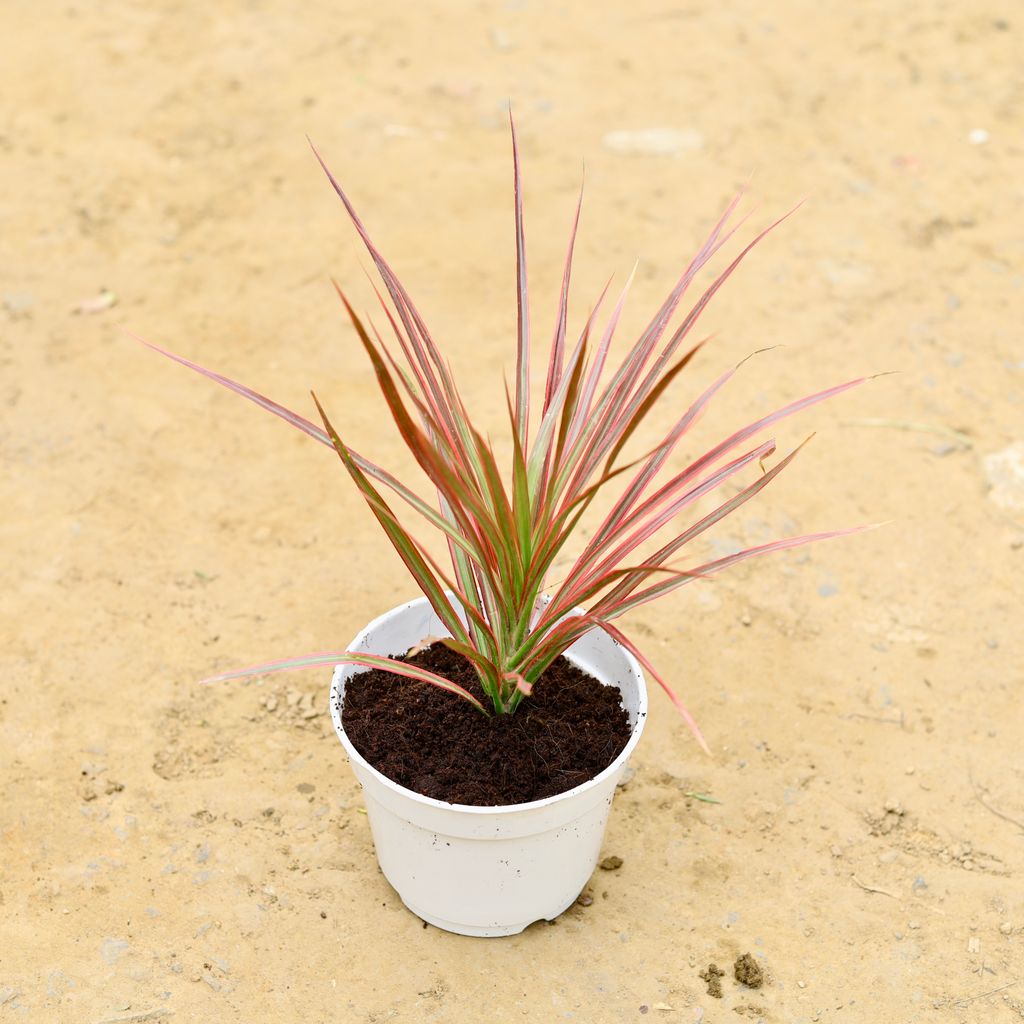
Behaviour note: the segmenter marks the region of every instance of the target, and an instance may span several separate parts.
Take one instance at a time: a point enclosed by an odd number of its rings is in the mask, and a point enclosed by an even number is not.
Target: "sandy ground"
[[[4,587],[0,593],[0,1021],[539,1021],[989,1022],[1024,1018],[1024,727],[1020,631],[1024,390],[1020,8],[991,2],[955,3],[561,3],[55,3],[6,4],[0,17],[0,497]],[[343,644],[370,618],[411,594],[411,585],[329,452],[133,343],[126,326],[308,410],[313,385],[353,442],[394,469],[408,466],[327,280],[333,273],[368,307],[365,258],[303,140],[308,131],[341,177],[446,347],[481,422],[501,431],[501,374],[511,368],[514,321],[509,145],[503,110],[513,99],[523,147],[535,322],[547,331],[582,160],[588,177],[573,324],[608,276],[642,259],[623,337],[635,336],[735,187],[750,179],[750,233],[806,195],[811,201],[755,254],[701,322],[719,335],[676,389],[680,402],[755,348],[785,346],[750,363],[702,424],[694,446],[805,392],[863,373],[900,370],[778,429],[780,446],[818,435],[787,475],[715,535],[708,551],[800,531],[892,519],[886,529],[769,560],[685,591],[628,623],[688,698],[716,752],[703,757],[660,693],[629,784],[616,801],[605,848],[623,867],[594,875],[586,903],[509,941],[467,940],[422,927],[379,875],[358,793],[327,717],[324,672],[204,689],[193,681],[224,667]],[[753,993],[727,977],[722,1001],[709,998],[697,971],[750,951],[768,968],[770,983]]]

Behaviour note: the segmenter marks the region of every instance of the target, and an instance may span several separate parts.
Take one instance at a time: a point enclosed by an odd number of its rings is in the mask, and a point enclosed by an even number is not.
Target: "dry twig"
[[[863,890],[870,893],[875,893],[884,895],[899,901],[899,897],[895,894],[883,889],[867,885],[859,880],[854,873],[850,878]]]

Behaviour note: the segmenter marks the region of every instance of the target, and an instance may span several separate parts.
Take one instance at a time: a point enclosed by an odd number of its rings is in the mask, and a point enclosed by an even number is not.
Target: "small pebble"
[[[990,489],[988,497],[998,506],[1010,512],[1024,511],[1024,441],[1017,441],[1001,451],[990,454],[983,458],[983,467]]]
[[[618,870],[623,864],[623,858],[613,855],[605,858],[600,862],[599,866],[602,870],[609,871]]]
[[[1000,925],[999,931],[1002,935],[1007,936],[1011,935],[1013,931],[1013,925],[1009,922],[1005,922]]]
[[[494,47],[501,52],[509,52],[515,48],[515,43],[507,32],[499,28],[492,28],[490,34],[491,41]]]
[[[680,130],[669,128],[649,128],[634,130],[620,130],[607,133],[602,140],[604,147],[614,152],[627,155],[678,156],[686,152],[695,152],[704,148],[704,136],[696,130]]]

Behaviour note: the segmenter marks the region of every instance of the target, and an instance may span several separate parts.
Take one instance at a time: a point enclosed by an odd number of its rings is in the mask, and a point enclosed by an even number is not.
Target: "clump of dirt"
[[[611,855],[601,860],[599,866],[602,870],[609,871],[619,870],[624,862],[622,858],[616,855]]]
[[[764,981],[764,975],[761,967],[748,952],[737,958],[734,964],[734,975],[737,981],[746,986],[753,989],[760,988]]]
[[[341,715],[345,732],[360,754],[388,778],[423,795],[447,802],[483,806],[498,806],[541,799],[567,791],[595,777],[615,759],[628,741],[631,726],[617,687],[606,686],[562,657],[546,670],[514,714],[487,716],[457,695],[431,685],[376,669],[352,677],[346,685]],[[490,706],[471,663],[442,644],[434,644],[400,660],[425,668],[465,688],[486,706]]]
[[[710,963],[705,971],[699,972],[699,977],[707,983],[707,995],[720,999],[724,997],[721,984],[721,978],[725,976],[724,971],[714,963]]]

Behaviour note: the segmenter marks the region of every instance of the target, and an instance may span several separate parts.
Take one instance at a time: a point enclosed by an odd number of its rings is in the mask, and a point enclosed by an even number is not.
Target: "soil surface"
[[[342,723],[355,748],[376,768],[392,780],[425,796],[451,803],[490,806],[520,803],[557,795],[594,778],[615,759],[629,740],[630,726],[617,689],[605,685],[561,657],[545,671],[513,715],[484,715],[461,697],[428,684],[375,669],[354,675],[345,686]],[[486,705],[490,704],[470,663],[460,655],[437,643],[404,660],[459,684]]]
[[[698,0],[431,2],[39,0],[0,8],[0,1023],[423,1024],[479,1021],[704,1024],[1021,1024],[1024,997],[1024,684],[1020,619],[1024,573],[1024,11],[1014,2]],[[129,339],[125,326],[314,417],[312,387],[349,444],[430,495],[392,426],[365,356],[329,284],[335,276],[359,311],[376,309],[364,251],[304,141],[312,136],[417,303],[484,434],[506,439],[504,381],[515,373],[516,296],[507,105],[512,99],[520,137],[534,334],[542,347],[550,337],[583,161],[587,179],[568,322],[574,340],[610,274],[615,274],[598,328],[639,255],[613,359],[639,335],[737,188],[751,217],[709,269],[719,271],[754,233],[806,196],[810,200],[754,250],[700,317],[695,337],[713,335],[633,438],[637,454],[659,443],[671,415],[756,349],[679,446],[667,471],[779,404],[862,374],[899,370],[777,425],[781,452],[816,436],[777,480],[693,547],[683,567],[778,537],[886,520],[887,527],[742,564],[619,620],[695,713],[714,755],[704,755],[655,683],[646,730],[613,805],[602,857],[620,856],[620,870],[594,872],[586,902],[511,939],[479,942],[421,927],[378,872],[363,802],[327,713],[330,669],[205,687],[196,681],[233,667],[345,646],[372,618],[418,594],[333,452]],[[728,978],[722,1002],[709,998],[697,971],[748,952],[772,969],[757,997]]]

